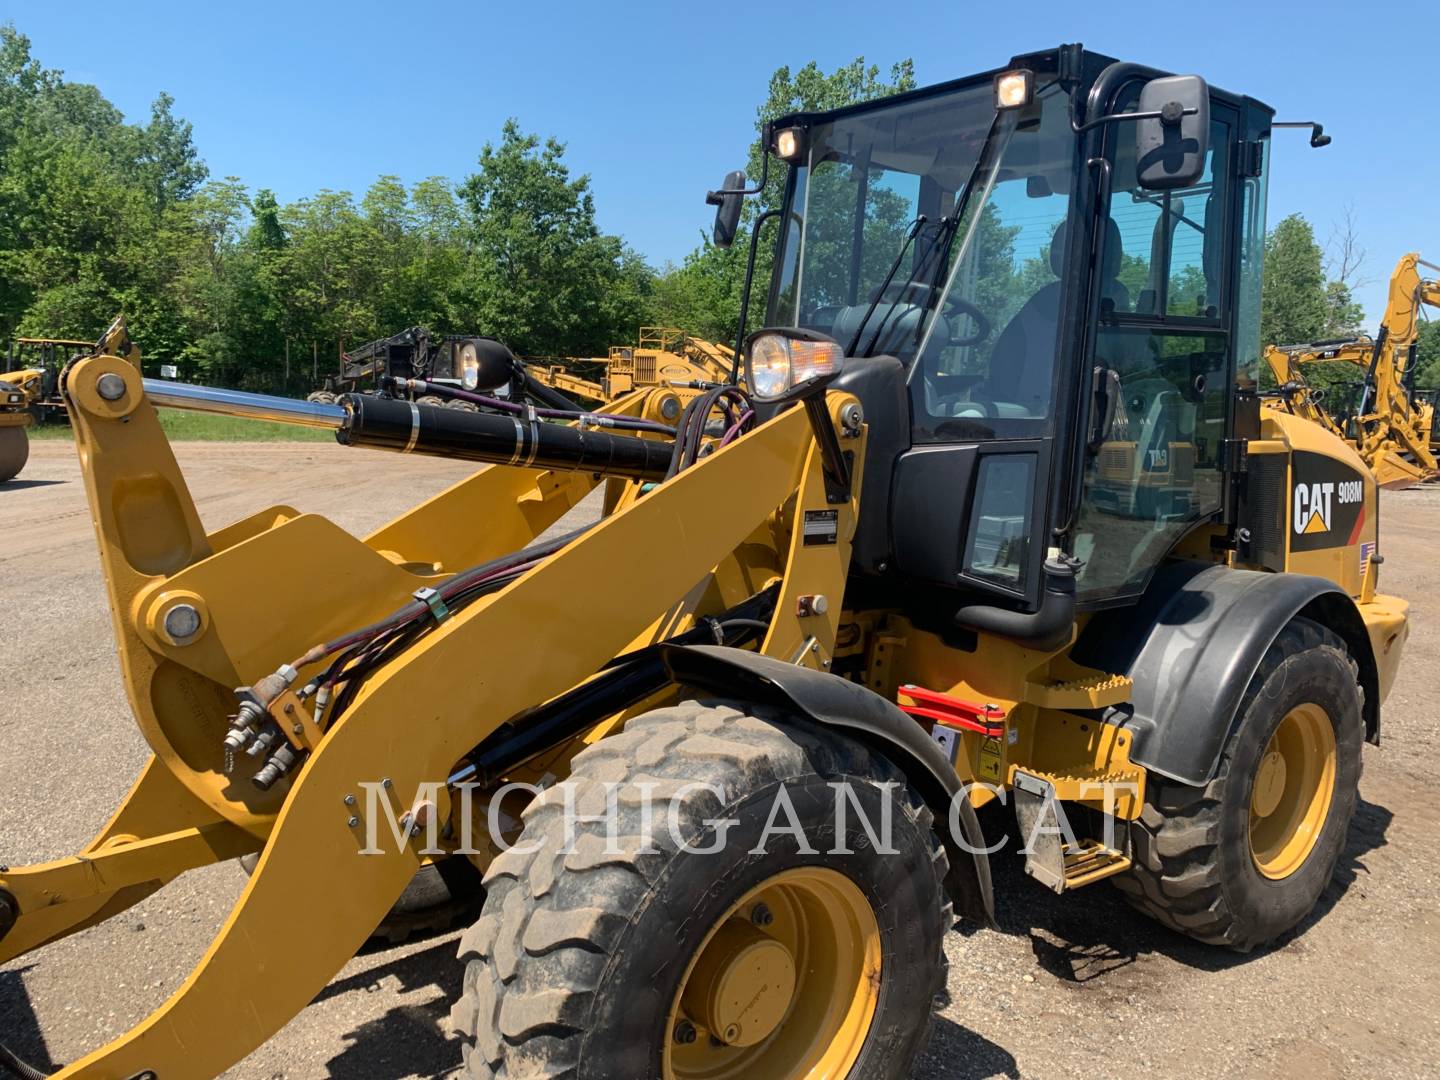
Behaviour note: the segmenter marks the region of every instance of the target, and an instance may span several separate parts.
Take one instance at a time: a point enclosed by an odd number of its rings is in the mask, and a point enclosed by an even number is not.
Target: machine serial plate
[[[838,510],[810,510],[804,512],[803,533],[803,541],[805,546],[826,545],[835,545],[838,541]]]

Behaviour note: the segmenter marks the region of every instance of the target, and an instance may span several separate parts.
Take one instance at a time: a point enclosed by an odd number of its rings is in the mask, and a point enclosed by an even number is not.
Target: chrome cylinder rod
[[[340,406],[225,389],[147,378],[143,380],[146,396],[155,406],[183,409],[249,419],[269,421],[307,427],[335,430],[340,428],[345,418],[345,410]]]

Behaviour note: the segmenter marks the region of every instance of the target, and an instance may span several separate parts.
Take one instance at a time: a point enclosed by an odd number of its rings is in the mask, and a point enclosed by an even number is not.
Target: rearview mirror
[[[741,215],[743,196],[741,192],[745,189],[746,177],[744,171],[736,170],[727,174],[719,190],[707,193],[706,203],[717,207],[713,231],[713,242],[717,247],[728,248],[733,244]]]
[[[1154,78],[1141,89],[1137,111],[1140,117],[1136,131],[1136,164],[1139,187],[1148,190],[1166,190],[1193,186],[1204,173],[1209,133],[1209,105],[1208,86],[1202,78],[1193,75]]]

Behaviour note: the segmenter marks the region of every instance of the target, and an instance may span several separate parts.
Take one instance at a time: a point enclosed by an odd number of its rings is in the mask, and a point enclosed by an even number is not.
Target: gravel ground
[[[949,935],[950,998],[918,1077],[1266,1076],[1303,1078],[1440,1076],[1440,878],[1427,855],[1440,817],[1427,792],[1440,736],[1430,689],[1440,657],[1440,631],[1432,617],[1440,586],[1431,540],[1440,522],[1440,489],[1383,495],[1384,589],[1410,598],[1415,623],[1404,668],[1385,710],[1385,746],[1366,749],[1360,807],[1339,872],[1316,914],[1279,947],[1246,958],[1194,944],[1136,915],[1104,884],[1058,899],[1024,878],[1013,858],[994,860],[1001,931]],[[0,492],[1,638],[8,643],[0,676],[0,862],[19,864],[68,854],[88,840],[126,790],[147,753],[124,701],[89,519],[72,447],[40,442],[22,478]],[[0,968],[0,1040],[38,1063],[69,1062],[129,1028],[166,999],[197,961],[241,891],[241,870],[222,864],[192,873],[119,917]],[[279,1035],[226,1075],[237,1078],[335,1077],[374,1080],[452,1076],[459,1056],[438,1027],[459,987],[455,933],[360,955]],[[207,526],[214,528],[272,503],[318,511],[361,534],[468,472],[465,465],[342,450],[327,444],[179,444],[177,452]]]

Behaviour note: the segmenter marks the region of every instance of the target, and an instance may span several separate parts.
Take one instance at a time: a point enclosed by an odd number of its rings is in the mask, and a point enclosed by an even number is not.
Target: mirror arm
[[[1071,124],[1073,132],[1078,135],[1086,133],[1102,125],[1114,122],[1148,120],[1155,119],[1171,125],[1178,123],[1181,117],[1195,115],[1200,111],[1194,107],[1176,110],[1166,109],[1143,112],[1123,113],[1103,115],[1084,124],[1076,124],[1072,117]]]
[[[705,198],[706,205],[717,206],[721,204],[723,197],[734,195],[744,197],[749,197],[762,193],[768,181],[769,162],[771,154],[768,146],[770,126],[767,122],[762,133],[762,173],[755,188],[725,189],[708,191]]]
[[[1272,122],[1272,128],[1286,128],[1309,129],[1311,133],[1310,144],[1312,148],[1319,148],[1329,145],[1332,138],[1324,133],[1323,125],[1317,122],[1308,121],[1300,122]]]

